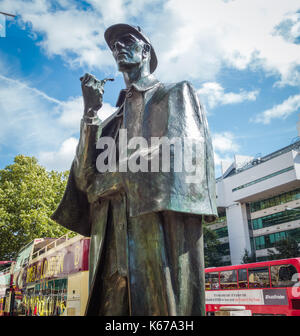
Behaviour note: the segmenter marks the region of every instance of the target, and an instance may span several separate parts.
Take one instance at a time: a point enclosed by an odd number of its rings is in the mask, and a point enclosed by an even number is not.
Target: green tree
[[[244,254],[242,260],[242,264],[244,264],[256,262],[256,257],[254,252],[251,253],[251,255],[247,249],[244,249]]]
[[[62,173],[53,171],[49,172],[43,167],[39,165],[34,157],[28,157],[19,155],[14,158],[14,163],[0,170],[0,260],[5,260],[15,258],[19,250],[25,245],[35,238],[50,237],[58,237],[66,233],[67,230],[50,219],[50,215],[54,212],[62,197],[64,192],[68,175],[68,171]]]
[[[205,267],[221,266],[222,264],[222,255],[220,252],[220,248],[221,244],[218,240],[218,237],[215,231],[209,229],[209,225],[205,224],[204,224],[203,228],[204,246],[204,251]]]
[[[268,248],[268,259],[273,260],[290,258],[299,257],[300,255],[300,249],[296,240],[290,237],[285,238],[287,239],[282,239],[275,243],[275,247],[274,245],[275,251]]]

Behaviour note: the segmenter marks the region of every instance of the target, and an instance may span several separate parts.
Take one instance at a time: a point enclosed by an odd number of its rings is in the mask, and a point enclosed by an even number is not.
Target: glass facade
[[[226,225],[225,227],[224,227],[214,230],[218,237],[219,238],[227,237],[228,235],[228,229]]]
[[[300,242],[300,228],[299,228],[291,230],[285,231],[284,231],[266,235],[257,237],[254,238],[256,250],[264,249],[274,247],[276,242],[281,241],[279,240],[285,239],[289,237],[295,239],[299,244]]]
[[[287,210],[273,214],[254,219],[251,221],[253,230],[261,229],[264,228],[279,224],[288,222],[300,219],[300,208],[296,208],[295,210]]]
[[[254,212],[282,204],[284,204],[287,202],[300,199],[300,188],[297,189],[289,192],[287,192],[282,194],[274,197],[259,201],[251,203],[250,206],[250,212]]]
[[[277,213],[265,216],[251,220],[251,225],[253,231],[269,227],[276,225],[293,221],[300,219],[300,208],[294,208],[296,209],[282,211]],[[294,229],[255,237],[253,239],[255,250],[265,249],[274,247],[277,242],[283,239],[290,237],[294,239],[300,244],[300,228],[296,228],[298,229]],[[260,201],[254,202],[250,204],[250,211],[254,212],[289,202],[291,201],[300,199],[300,188],[266,199]],[[266,257],[257,258],[257,261],[266,260]]]
[[[225,255],[229,255],[230,253],[229,243],[225,243],[223,244],[219,244],[221,245],[217,246],[217,251],[221,254],[225,256]]]

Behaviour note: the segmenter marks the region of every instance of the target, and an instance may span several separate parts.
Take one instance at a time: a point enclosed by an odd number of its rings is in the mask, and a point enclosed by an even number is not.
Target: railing
[[[59,238],[55,239],[57,240],[52,241],[48,244],[43,247],[32,254],[32,259],[34,259],[45,253],[50,250],[67,241],[71,239],[78,234],[74,233],[75,232],[69,232]]]
[[[0,275],[4,275],[5,273],[9,273],[11,268],[11,266],[9,266],[5,268],[0,271]]]
[[[278,150],[263,157],[257,158],[254,159],[250,161],[242,167],[236,169],[234,174],[236,175],[237,174],[248,169],[252,168],[252,167],[265,162],[274,158],[278,156],[286,153],[292,150],[299,150],[300,148],[300,140],[293,142],[292,144]],[[216,178],[216,182],[218,182],[222,180],[222,179],[227,177],[219,176],[221,177]],[[297,139],[299,138],[298,136]]]

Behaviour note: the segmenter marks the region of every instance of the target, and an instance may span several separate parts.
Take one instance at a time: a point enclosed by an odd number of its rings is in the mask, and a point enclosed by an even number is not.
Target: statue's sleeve
[[[82,120],[81,123],[79,143],[76,150],[76,154],[72,164],[65,192],[63,197],[58,207],[51,217],[55,221],[61,225],[69,229],[85,236],[90,236],[91,227],[90,218],[90,206],[88,201],[86,192],[96,171],[96,167],[95,163],[96,159],[96,144],[101,134],[101,124],[99,118],[89,118],[89,120]]]
[[[101,123],[100,118],[97,117],[93,118],[81,119],[80,135],[79,142],[76,150],[76,154],[73,163],[73,168],[74,176],[77,188],[84,192],[86,192],[92,180],[96,173],[96,144],[98,140],[101,135]]]

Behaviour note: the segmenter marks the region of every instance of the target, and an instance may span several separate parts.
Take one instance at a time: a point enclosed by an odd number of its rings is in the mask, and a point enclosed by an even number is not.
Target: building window
[[[294,166],[291,166],[286,168],[268,175],[258,179],[232,189],[232,192],[239,191],[237,190],[243,189],[250,186],[268,179],[278,175],[294,169]]]
[[[219,238],[227,237],[228,235],[228,229],[226,225],[225,227],[224,227],[214,230],[218,237]]]
[[[293,229],[293,230],[286,231],[286,233],[288,237],[293,239],[297,241],[298,245],[300,242],[300,230],[298,227],[297,229]]]
[[[248,270],[249,278],[249,288],[266,288],[270,287],[269,275],[269,271],[267,267],[262,267],[264,268],[260,268],[250,269]]]
[[[287,210],[270,215],[265,216],[255,219],[252,220],[252,224],[253,230],[256,230],[276,225],[283,223],[289,222],[300,219],[300,213],[299,208],[294,209],[296,210]]]
[[[220,283],[221,289],[236,289],[237,287],[237,271],[235,270],[231,270],[233,271],[224,271],[220,272]]]
[[[219,289],[219,273],[217,272],[212,272],[208,273],[205,273],[205,289],[208,290],[215,290]]]
[[[258,236],[260,237],[256,237],[254,238],[255,242],[256,250],[265,249],[266,247],[265,241],[265,237],[263,236]]]
[[[239,288],[248,288],[247,270],[248,269],[239,269],[238,272],[238,280]]]
[[[251,212],[255,212],[261,210],[274,206],[282,204],[284,204],[287,202],[300,199],[300,190],[298,187],[298,189],[270,198],[263,200],[255,202],[250,203],[250,210]]]
[[[270,266],[271,274],[272,287],[292,287],[298,281],[292,277],[297,272],[296,268],[292,265],[290,265],[284,264],[286,265],[282,265]],[[292,279],[294,280],[293,282]]]
[[[297,228],[297,229],[279,232],[262,236],[259,236],[254,238],[256,251],[257,250],[264,249],[274,247],[277,242],[281,240],[285,239],[289,237],[294,239],[295,240],[299,243],[300,243],[300,228]]]
[[[221,244],[217,246],[217,249],[218,253],[222,254],[223,256],[228,255],[230,254],[230,250],[229,243],[223,243],[225,244]]]

